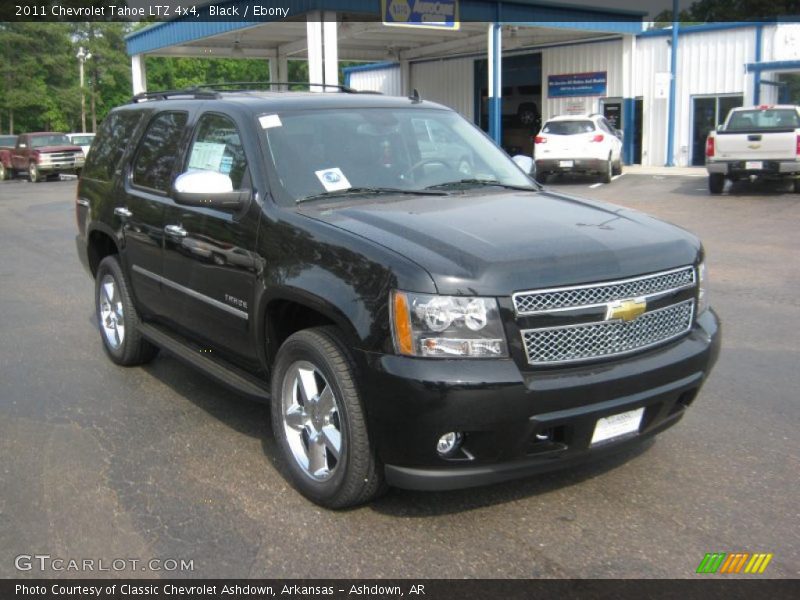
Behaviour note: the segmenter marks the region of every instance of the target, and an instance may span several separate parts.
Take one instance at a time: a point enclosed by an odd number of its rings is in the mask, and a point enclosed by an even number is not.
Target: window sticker
[[[315,173],[321,183],[326,190],[327,191],[335,191],[348,189],[352,187],[350,183],[342,172],[340,168],[330,168],[317,171]]]
[[[220,172],[220,168],[226,144],[222,143],[206,142],[195,142],[192,148],[192,152],[190,158],[188,168],[193,169],[210,170]]]
[[[265,129],[277,127],[281,127],[282,125],[279,115],[275,114],[271,114],[269,115],[263,115],[259,117],[259,122],[262,128]]]

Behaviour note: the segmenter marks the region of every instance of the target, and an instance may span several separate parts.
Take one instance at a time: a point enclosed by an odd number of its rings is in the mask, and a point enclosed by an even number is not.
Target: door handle
[[[114,214],[121,217],[128,218],[134,215],[133,214],[129,209],[128,209],[124,207],[118,207],[114,209]]]
[[[182,226],[170,224],[165,226],[164,230],[167,234],[172,235],[178,237],[186,237],[188,234],[186,230]]]

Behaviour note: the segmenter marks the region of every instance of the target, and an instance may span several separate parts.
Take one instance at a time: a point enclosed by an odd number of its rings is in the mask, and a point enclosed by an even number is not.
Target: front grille
[[[659,294],[693,286],[695,282],[695,269],[690,266],[654,274],[611,282],[514,293],[513,300],[517,315],[526,315],[572,308],[601,305],[616,300]]]
[[[78,157],[78,153],[71,151],[62,152],[46,153],[40,155],[44,161],[58,162],[69,161],[73,161]]]
[[[667,307],[647,312],[633,321],[605,321],[573,325],[523,330],[522,335],[528,362],[533,365],[549,365],[588,360],[629,353],[670,340],[687,332],[691,327],[694,309],[694,298]]]

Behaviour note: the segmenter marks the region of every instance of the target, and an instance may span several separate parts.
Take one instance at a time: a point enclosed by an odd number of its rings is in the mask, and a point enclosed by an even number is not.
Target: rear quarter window
[[[86,164],[83,172],[85,177],[108,181],[112,179],[115,171],[130,142],[143,114],[141,111],[122,111],[112,113],[102,124],[92,144],[92,151],[88,154]]]

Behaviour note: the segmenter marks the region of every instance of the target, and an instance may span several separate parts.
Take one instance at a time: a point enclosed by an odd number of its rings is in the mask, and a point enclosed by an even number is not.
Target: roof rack
[[[211,90],[206,90],[195,87],[181,90],[169,90],[153,92],[143,92],[135,95],[131,98],[130,103],[136,103],[153,100],[182,99],[215,99],[220,97],[220,94]]]
[[[270,89],[277,86],[291,86],[316,87],[336,89],[344,93],[359,94],[381,94],[381,92],[357,90],[346,85],[314,83],[294,81],[276,82],[251,81],[247,82],[209,83],[204,83],[182,90],[175,90],[141,93],[132,97],[131,103],[136,103],[151,100],[184,99],[217,99],[221,97],[219,92],[226,91],[264,89]]]

